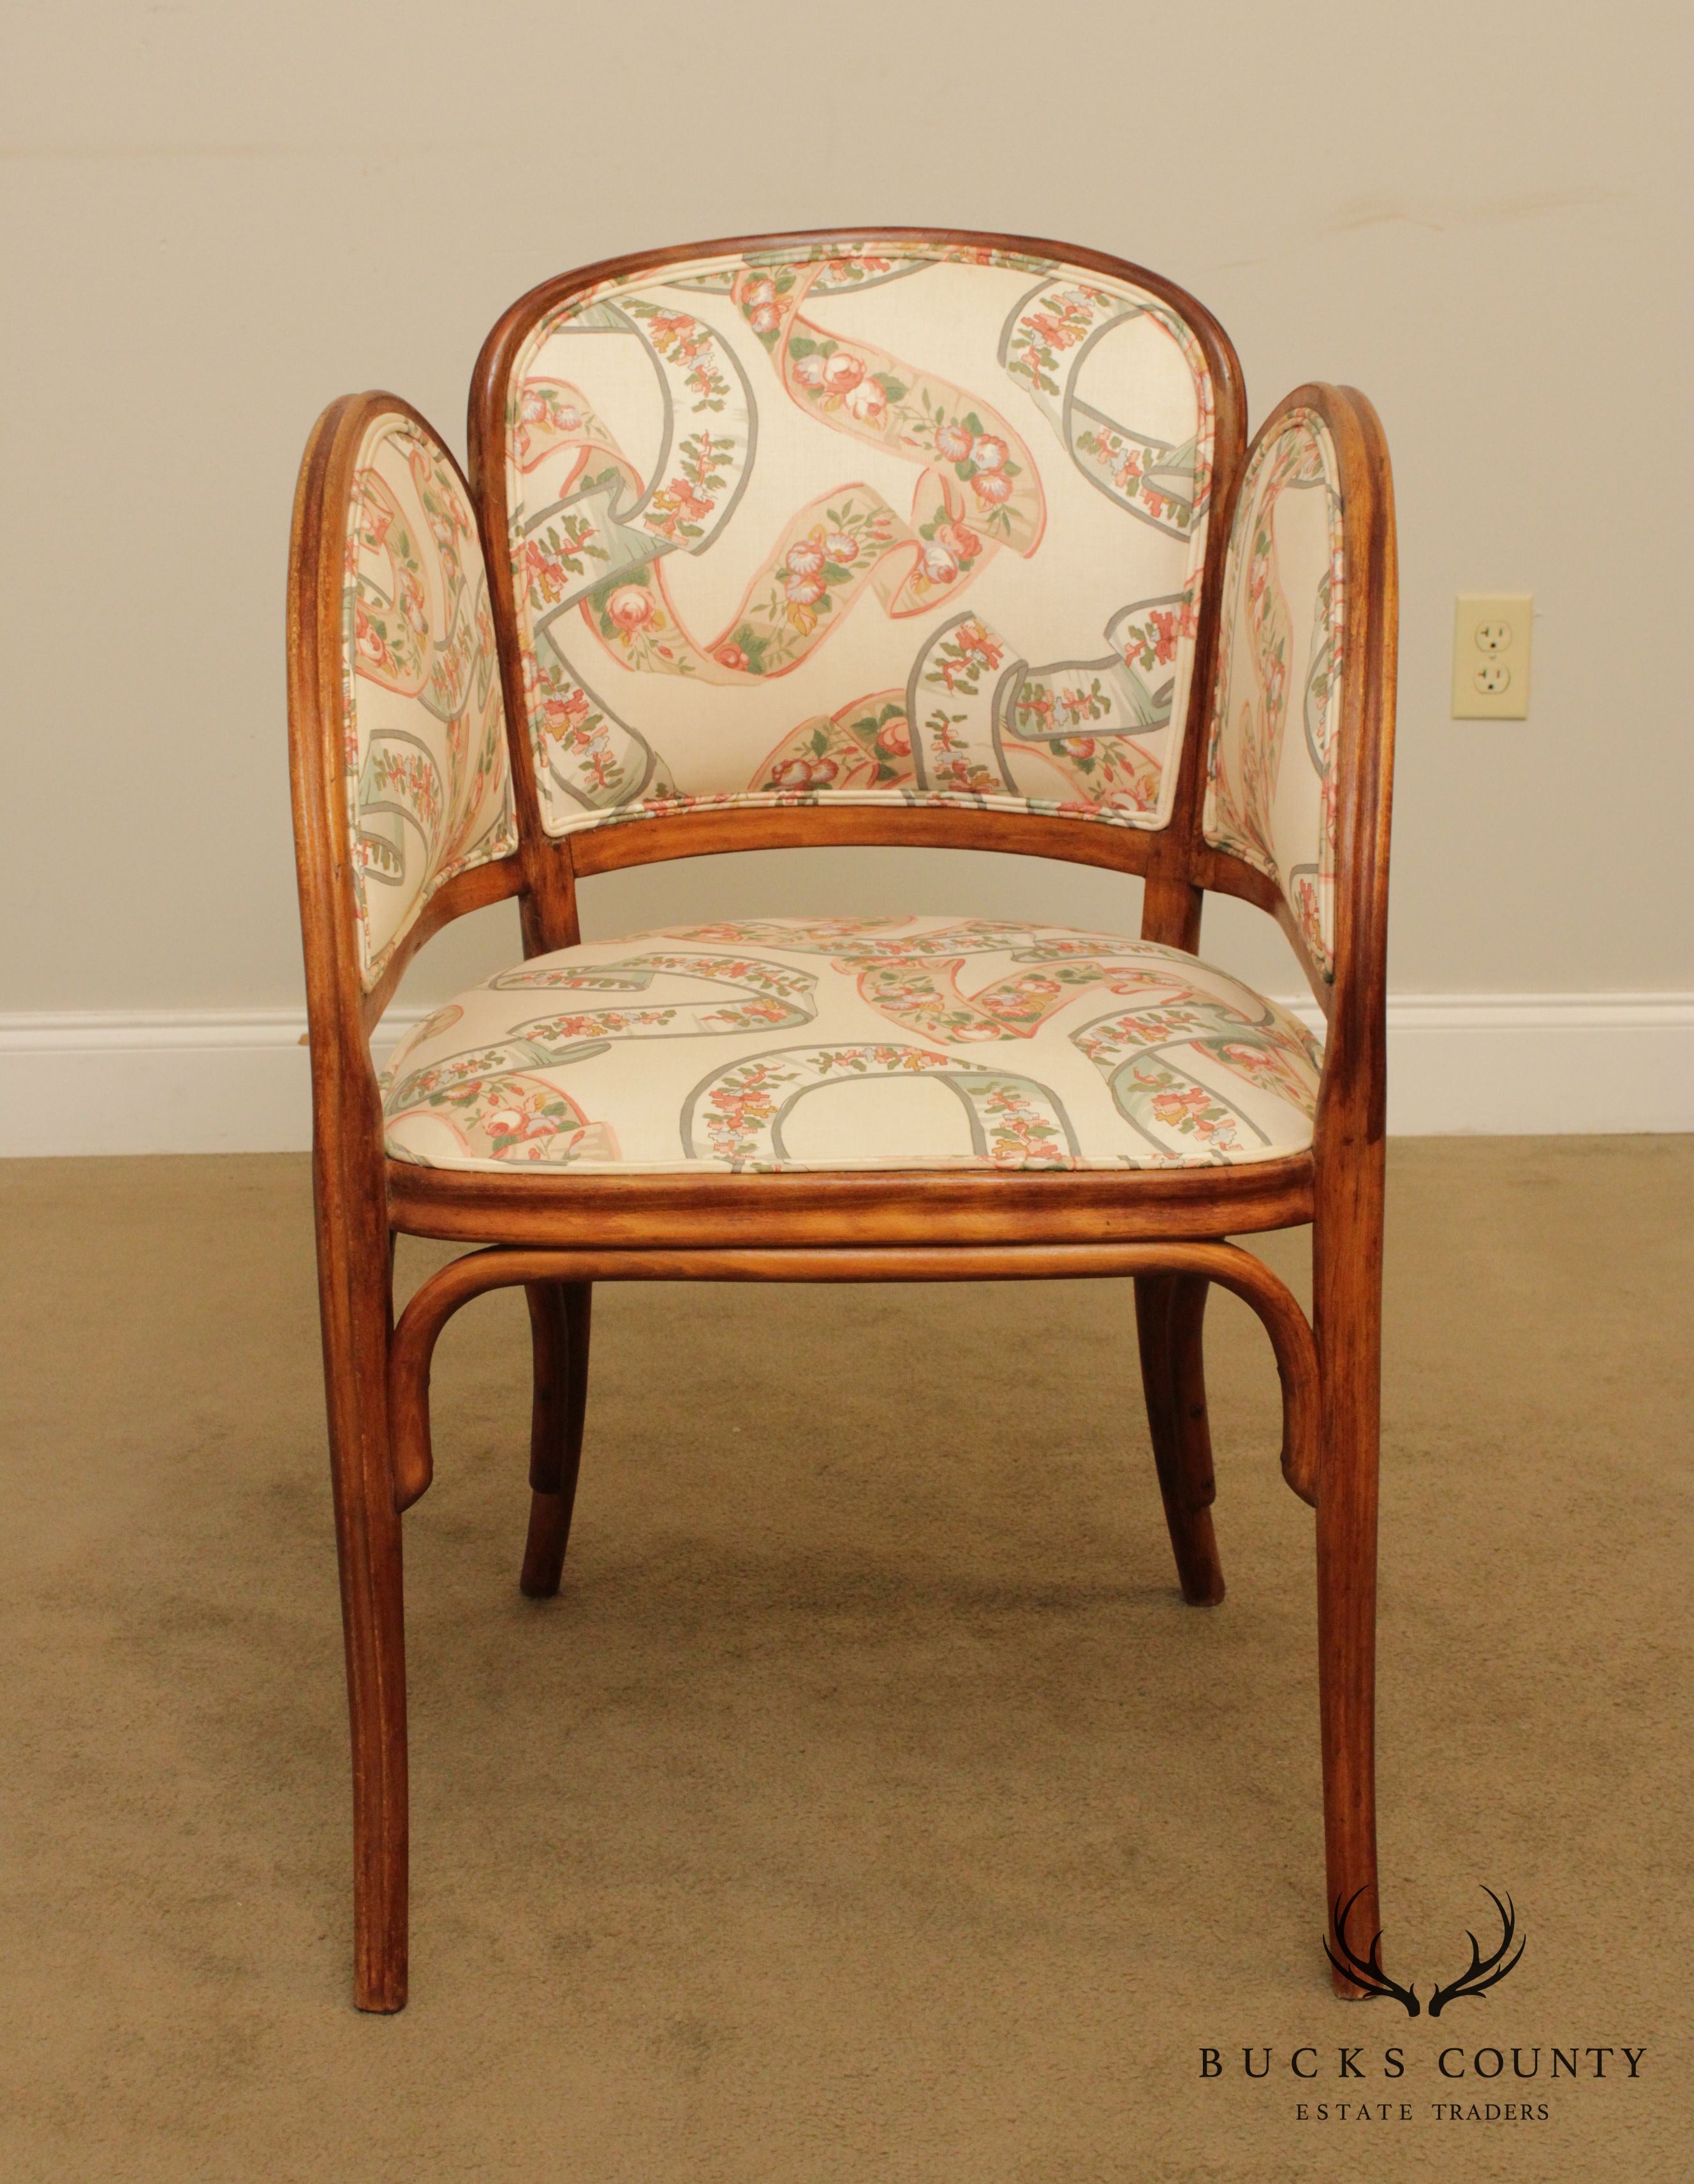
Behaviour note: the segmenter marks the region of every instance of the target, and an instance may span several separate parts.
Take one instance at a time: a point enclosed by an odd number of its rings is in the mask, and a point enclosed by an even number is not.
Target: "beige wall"
[[[6,513],[21,549],[7,582],[5,1007],[40,1010],[289,1006],[300,993],[286,783],[281,611],[290,493],[303,437],[326,398],[372,384],[412,397],[462,453],[464,393],[482,334],[521,289],[572,264],[655,242],[855,220],[1000,228],[1117,251],[1184,281],[1218,311],[1240,348],[1255,419],[1301,377],[1351,380],[1379,403],[1397,463],[1405,588],[1393,983],[1406,992],[1690,989],[1690,705],[1687,637],[1686,34],[1680,5],[1270,4],[902,4],[373,5],[72,3],[11,10],[7,128]],[[1127,883],[1065,867],[914,852],[828,852],[678,866],[593,882],[584,905],[590,932],[726,908],[954,906],[1123,923]],[[1528,724],[1452,723],[1446,715],[1452,594],[1457,588],[1533,589],[1537,604],[1535,716]],[[505,907],[432,946],[408,989],[421,998],[458,983],[514,944]],[[1209,912],[1208,944],[1278,991],[1296,983],[1279,943],[1253,912]]]

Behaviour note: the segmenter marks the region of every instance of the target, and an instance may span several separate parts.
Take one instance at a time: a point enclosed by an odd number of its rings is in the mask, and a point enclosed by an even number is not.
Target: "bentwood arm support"
[[[708,1250],[487,1249],[455,1260],[431,1277],[410,1299],[395,1331],[388,1368],[398,1505],[403,1510],[421,1497],[433,1479],[428,1401],[431,1363],[440,1330],[460,1306],[491,1289],[538,1283],[638,1279],[844,1282],[1112,1277],[1170,1273],[1201,1276],[1234,1291],[1258,1313],[1272,1343],[1284,1400],[1282,1471],[1296,1496],[1313,1507],[1317,1504],[1318,1374],[1310,1327],[1290,1291],[1262,1261],[1227,1243],[1089,1245]]]
[[[288,622],[291,768],[308,999],[314,1117],[314,1178],[323,1350],[354,1764],[355,1999],[365,2009],[398,2009],[406,1992],[408,1793],[401,1532],[387,1401],[393,1253],[380,1094],[367,1039],[410,953],[446,919],[515,886],[510,797],[503,792],[504,718],[465,482],[421,418],[393,397],[363,394],[332,403],[316,425],[299,475],[291,549]]]
[[[1244,472],[1224,584],[1218,688],[1212,717],[1201,855],[1208,882],[1261,900],[1287,930],[1329,1021],[1314,1135],[1313,1295],[1321,1396],[1318,1545],[1320,1663],[1329,1899],[1333,1924],[1347,1903],[1367,1936],[1379,1928],[1374,1776],[1374,1676],[1386,1061],[1385,952],[1398,582],[1391,481],[1381,426],[1370,404],[1354,390],[1312,385],[1290,394],[1261,427]],[[1359,1992],[1338,1973],[1338,1992]]]

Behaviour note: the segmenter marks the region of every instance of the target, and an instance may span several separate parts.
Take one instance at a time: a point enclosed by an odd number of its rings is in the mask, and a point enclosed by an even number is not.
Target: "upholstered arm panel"
[[[466,490],[449,455],[412,418],[389,411],[371,420],[359,450],[349,500],[343,593],[345,772],[361,974],[367,990],[434,891],[456,873],[515,850],[518,841],[485,566]]]
[[[504,364],[504,493],[529,735],[544,827],[552,835],[694,805],[931,802],[1077,816],[1148,829],[1166,824],[1188,703],[1214,458],[1214,385],[1203,342],[1170,299],[1099,268],[933,237],[816,240],[634,267],[544,303]]]
[[[1341,705],[1346,590],[1338,460],[1329,427],[1314,410],[1289,410],[1257,443],[1246,467],[1231,532],[1223,593],[1218,677],[1208,744],[1203,832],[1208,844],[1237,855],[1277,883],[1323,975],[1334,976],[1336,838],[1336,739]]]

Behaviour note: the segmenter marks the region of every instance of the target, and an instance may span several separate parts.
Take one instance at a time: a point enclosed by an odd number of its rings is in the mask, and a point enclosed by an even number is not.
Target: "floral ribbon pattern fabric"
[[[503,972],[426,1018],[397,1050],[383,1078],[388,1153],[405,1162],[489,1171],[539,1165],[582,1173],[703,1169],[732,1172],[931,1167],[1034,1170],[1167,1167],[1257,1162],[1301,1151],[1310,1143],[1321,1056],[1301,1022],[1223,972],[1153,943],[1057,928],[920,916],[904,918],[773,919],[688,927],[567,948]]]
[[[1329,430],[1314,410],[1293,410],[1257,448],[1245,472],[1233,525],[1224,579],[1220,671],[1209,735],[1203,828],[1207,842],[1239,855],[1278,883],[1323,976],[1333,978],[1337,827],[1335,756],[1342,689],[1345,576],[1339,469]]]
[[[1167,752],[1185,716],[1212,465],[1212,382],[1193,332],[1159,298],[1102,276],[1011,252],[876,242],[650,266],[581,292],[538,325],[517,356],[509,388],[505,483],[529,738],[549,833],[701,804],[916,799],[1073,813],[1142,827],[1162,824],[1172,781]]]
[[[436,889],[454,874],[515,850],[518,840],[486,572],[470,504],[459,478],[437,444],[406,419],[392,415],[374,419],[355,457],[343,584],[345,769],[361,969],[367,989],[375,983],[394,947]]]

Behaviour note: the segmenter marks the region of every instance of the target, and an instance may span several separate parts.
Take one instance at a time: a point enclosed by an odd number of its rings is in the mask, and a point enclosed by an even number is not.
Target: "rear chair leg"
[[[1224,1584],[1210,1513],[1215,1490],[1203,1368],[1202,1324],[1210,1283],[1202,1274],[1139,1275],[1134,1280],[1135,1306],[1144,1390],[1159,1484],[1184,1598],[1191,1605],[1215,1605],[1224,1597]]]
[[[589,1282],[533,1283],[525,1286],[532,1323],[534,1368],[530,1481],[533,1494],[520,1587],[526,1596],[540,1598],[557,1594],[570,1532],[579,1468],[587,1396],[592,1295]]]

